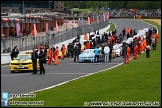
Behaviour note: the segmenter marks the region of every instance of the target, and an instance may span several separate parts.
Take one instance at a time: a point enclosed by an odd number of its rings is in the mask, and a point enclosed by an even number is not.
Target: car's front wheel
[[[15,73],[15,71],[10,71],[11,73]]]

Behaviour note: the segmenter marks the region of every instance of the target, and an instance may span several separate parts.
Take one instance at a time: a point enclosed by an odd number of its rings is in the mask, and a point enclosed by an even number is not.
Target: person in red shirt
[[[89,40],[86,44],[86,49],[90,49],[91,47]]]

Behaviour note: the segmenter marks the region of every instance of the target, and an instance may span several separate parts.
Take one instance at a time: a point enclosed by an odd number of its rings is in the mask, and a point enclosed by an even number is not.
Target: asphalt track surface
[[[102,70],[112,67],[119,64],[123,62],[123,58],[121,57],[117,57],[114,59],[112,59],[112,61],[107,63],[101,62],[99,64],[87,63],[74,63],[72,58],[65,58],[64,60],[60,60],[59,63],[59,65],[45,65],[46,74],[44,75],[31,75],[32,72],[11,73],[10,74],[9,66],[1,67],[1,92],[6,92],[19,94],[17,93],[27,93],[31,92],[45,88],[73,79],[79,77]],[[117,35],[122,31],[124,27],[128,28],[128,27],[132,29],[136,29],[136,31],[140,30],[144,28],[149,28],[152,26],[137,20],[123,19],[110,19],[109,23],[113,23],[116,25]]]

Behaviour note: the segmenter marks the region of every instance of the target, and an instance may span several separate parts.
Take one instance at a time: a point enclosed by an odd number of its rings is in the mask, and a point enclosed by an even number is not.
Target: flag
[[[73,18],[72,24],[73,22],[73,28],[75,28],[75,19]]]
[[[88,25],[90,25],[90,18],[88,16]]]
[[[33,24],[34,28],[34,34],[32,35],[37,36],[38,36],[38,34],[36,28],[36,24],[35,23]]]
[[[58,24],[56,20],[56,32],[59,32]]]
[[[68,30],[67,19],[66,20],[66,30]]]
[[[82,26],[84,26],[84,21],[82,17]]]
[[[100,22],[102,22],[102,15],[100,15]]]
[[[16,22],[16,32],[18,38],[20,35],[20,27],[19,22]]]
[[[103,20],[105,21],[105,13],[103,16]]]
[[[46,35],[50,34],[49,33],[49,27],[47,22],[46,24]]]
[[[108,18],[108,13],[106,13],[106,21]]]
[[[99,23],[99,19],[97,15],[97,23]]]
[[[107,13],[108,17],[107,18],[109,19],[109,12],[108,15]]]

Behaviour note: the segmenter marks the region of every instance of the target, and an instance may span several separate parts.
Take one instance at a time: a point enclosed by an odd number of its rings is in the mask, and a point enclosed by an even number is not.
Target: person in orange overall
[[[64,57],[66,49],[65,45],[63,43],[61,50],[62,52],[61,59],[64,60]]]
[[[91,47],[89,40],[86,44],[86,49],[90,49]]]
[[[57,45],[55,52],[54,51],[55,55],[55,58],[54,65],[58,65],[60,63],[58,62],[59,56],[58,58],[59,54],[59,50]]]
[[[142,51],[143,53],[144,47],[144,41],[145,40],[141,39]]]
[[[88,37],[86,33],[85,32],[84,39],[85,40],[89,41],[88,40]]]
[[[143,48],[143,43],[144,42],[140,41],[140,54],[142,54]]]
[[[51,65],[53,52],[52,49],[53,48],[49,48],[47,51],[48,64],[49,65]]]
[[[132,58],[137,59],[138,55],[138,46],[136,41],[136,44],[134,48],[134,56],[133,54],[134,57]]]
[[[155,33],[153,35],[153,39],[154,37],[157,44],[158,41],[158,35],[159,34]]]
[[[127,46],[126,53],[126,60],[129,65],[130,59],[130,50],[129,46]]]
[[[146,39],[144,37],[143,41],[143,45],[144,47],[143,51],[145,51],[146,47]]]
[[[47,49],[46,56],[47,59],[49,60],[49,51],[50,53],[49,49]],[[48,61],[48,62],[49,62],[50,61]]]
[[[127,34],[130,34],[130,28],[127,28],[126,31]]]
[[[110,44],[112,44],[113,38],[114,37],[110,36],[109,43]]]

